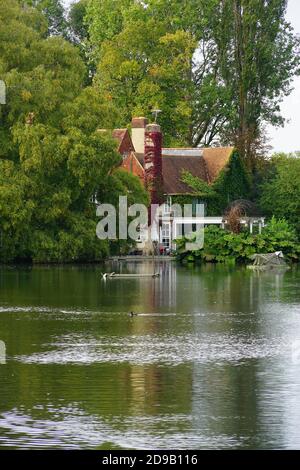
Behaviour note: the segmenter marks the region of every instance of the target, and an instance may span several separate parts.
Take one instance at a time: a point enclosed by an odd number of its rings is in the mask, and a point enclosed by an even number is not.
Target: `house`
[[[118,149],[122,156],[121,168],[138,176],[149,192],[151,204],[157,204],[162,205],[162,211],[160,215],[158,242],[166,248],[171,248],[178,233],[178,226],[184,234],[183,220],[171,214],[171,206],[175,203],[183,205],[189,203],[194,207],[201,202],[206,208],[206,215],[201,222],[207,224],[212,223],[223,224],[223,212],[226,206],[235,199],[246,197],[250,189],[249,177],[237,151],[232,147],[198,148],[164,148],[162,144],[163,136],[159,125],[155,123],[150,125],[145,117],[137,117],[132,119],[131,128],[131,137],[128,129],[118,129],[113,132],[113,136],[118,142]],[[212,189],[213,197],[206,197],[191,188],[183,179],[183,172],[187,172],[202,181]],[[149,227],[152,222],[150,213],[149,215]]]
[[[134,146],[128,129],[115,129],[112,135],[114,139],[118,142],[117,146],[118,151],[122,156],[122,168],[140,178],[143,185],[144,181],[145,174],[143,166],[137,157],[137,153]]]

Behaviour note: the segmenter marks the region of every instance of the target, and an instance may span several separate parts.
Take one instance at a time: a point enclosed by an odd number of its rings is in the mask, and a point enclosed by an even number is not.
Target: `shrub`
[[[261,187],[260,205],[264,213],[269,216],[273,215],[278,218],[284,217],[288,222],[294,226],[300,235],[300,158],[298,154],[287,155],[281,154],[273,157],[270,163],[269,172],[266,172],[266,176]]]
[[[186,241],[191,241],[185,237],[176,241],[177,245],[177,255],[179,259],[193,262],[198,260],[203,262],[230,263],[237,262],[244,263],[248,262],[253,254],[258,253],[269,253],[277,251],[282,251],[288,261],[300,261],[300,245],[295,230],[291,228],[287,221],[283,219],[277,220],[273,217],[269,222],[267,226],[263,229],[261,234],[250,234],[246,229],[238,234],[227,231],[215,226],[210,226],[205,229],[205,234],[204,245],[202,249],[193,251],[186,251],[185,246]]]

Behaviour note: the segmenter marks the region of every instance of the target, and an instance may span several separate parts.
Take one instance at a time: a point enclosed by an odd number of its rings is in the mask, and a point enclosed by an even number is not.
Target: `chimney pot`
[[[134,148],[137,153],[144,154],[145,129],[148,123],[148,119],[144,117],[134,117],[131,124],[132,130],[132,140]]]
[[[132,120],[132,128],[145,128],[148,123],[148,119],[144,117],[134,117]]]

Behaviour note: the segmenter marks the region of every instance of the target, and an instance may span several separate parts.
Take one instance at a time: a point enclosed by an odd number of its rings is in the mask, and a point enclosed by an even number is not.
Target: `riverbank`
[[[245,230],[234,232],[221,229],[215,226],[206,227],[204,230],[204,239],[202,248],[186,251],[186,244],[195,239],[184,237],[177,242],[177,253],[179,258],[188,262],[199,262],[204,263],[208,262],[234,264],[250,264],[253,255],[258,254],[265,254],[269,253],[282,252],[287,262],[291,263],[300,261],[300,242],[296,231],[284,220],[277,220],[273,217],[264,228],[261,233],[252,234]]]

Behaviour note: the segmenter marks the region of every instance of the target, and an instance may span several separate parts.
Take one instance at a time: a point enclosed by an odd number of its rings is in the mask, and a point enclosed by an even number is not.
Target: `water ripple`
[[[276,337],[272,338],[261,336],[220,334],[216,333],[206,334],[199,334],[171,335],[135,335],[123,337],[103,337],[97,339],[90,335],[68,335],[61,337],[59,341],[47,344],[48,350],[28,355],[16,356],[12,359],[25,363],[48,364],[61,364],[74,363],[79,364],[106,363],[110,362],[115,363],[150,364],[161,363],[172,365],[189,362],[203,363],[216,362],[238,362],[244,360],[262,358],[269,358],[290,353],[290,346],[288,340]]]
[[[192,427],[193,418],[189,415],[161,415],[156,417],[142,416],[124,419],[116,416],[110,422],[99,417],[87,414],[77,407],[65,407],[58,410],[54,408],[47,408],[48,419],[40,419],[27,414],[20,409],[14,409],[0,415],[0,430],[6,432],[4,436],[0,436],[0,445],[3,449],[7,447],[17,447],[21,449],[39,449],[54,448],[58,449],[105,448],[144,449],[167,449],[236,448],[242,445],[243,439],[224,434],[214,435],[205,432],[201,434]],[[157,427],[163,423],[166,430],[157,432]],[[188,431],[184,431],[182,425],[189,425]]]

